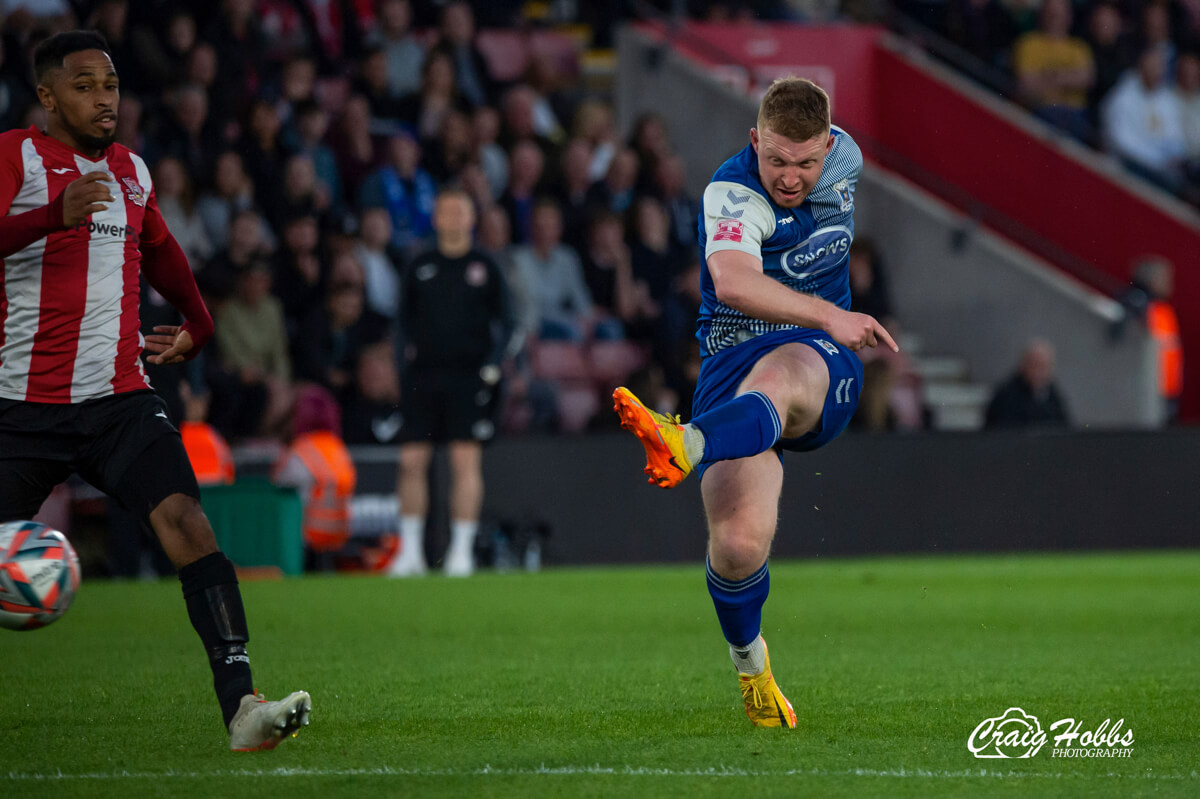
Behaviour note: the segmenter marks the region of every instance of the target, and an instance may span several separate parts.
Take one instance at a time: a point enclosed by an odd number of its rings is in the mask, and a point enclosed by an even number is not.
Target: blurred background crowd
[[[622,381],[663,410],[687,414],[699,360],[693,333],[700,292],[695,198],[685,189],[685,170],[661,118],[645,114],[626,132],[618,131],[609,87],[589,69],[589,60],[611,51],[614,27],[632,16],[670,11],[708,20],[744,18],[809,22],[903,20],[910,30],[935,32],[967,51],[1009,81],[1000,89],[1085,143],[1108,149],[1139,173],[1187,200],[1200,197],[1200,56],[1194,46],[1200,3],[1043,0],[778,0],[747,3],[489,2],[418,0],[3,0],[0,120],[6,128],[44,124],[28,70],[31,50],[47,34],[78,26],[95,27],[109,40],[120,76],[119,141],[143,156],[152,168],[160,209],[186,253],[218,325],[215,343],[186,370],[154,370],[152,380],[181,418],[207,421],[232,443],[285,439],[301,387],[322,386],[341,407],[347,444],[393,442],[404,360],[397,338],[401,274],[412,257],[433,247],[432,209],[439,190],[465,190],[476,205],[476,246],[497,260],[508,279],[516,329],[496,417],[500,433],[577,432],[611,424],[604,395]],[[926,423],[911,367],[901,360],[868,365],[869,388],[856,423],[872,429],[917,428]],[[893,323],[882,258],[862,231],[850,262],[856,308]],[[144,324],[175,322],[174,313],[154,292],[144,289]]]

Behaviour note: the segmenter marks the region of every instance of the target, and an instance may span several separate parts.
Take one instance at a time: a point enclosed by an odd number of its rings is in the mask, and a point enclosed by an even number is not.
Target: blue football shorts
[[[854,352],[835,342],[829,334],[820,329],[797,328],[765,333],[706,357],[702,363],[693,400],[692,417],[735,398],[740,385],[758,361],[771,351],[785,344],[796,342],[808,345],[822,356],[829,370],[830,380],[819,428],[800,437],[779,440],[774,447],[782,459],[782,450],[807,451],[818,449],[834,439],[845,429],[856,410],[863,377],[863,364]],[[701,477],[710,464],[702,463],[697,466],[697,478]]]

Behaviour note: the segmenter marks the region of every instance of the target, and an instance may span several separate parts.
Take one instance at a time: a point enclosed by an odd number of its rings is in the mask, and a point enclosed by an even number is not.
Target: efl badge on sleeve
[[[728,219],[718,220],[716,233],[713,236],[713,241],[726,241],[741,242],[743,233],[743,225],[740,221]]]
[[[122,180],[126,187],[129,200],[139,207],[145,207],[145,192],[142,186],[134,179],[130,177],[123,177]]]

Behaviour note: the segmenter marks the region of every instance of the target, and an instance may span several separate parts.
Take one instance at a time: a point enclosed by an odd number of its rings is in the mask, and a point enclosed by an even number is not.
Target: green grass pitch
[[[337,576],[242,583],[252,632],[250,651],[258,687],[271,698],[301,687],[314,696],[313,725],[272,753],[229,754],[201,647],[189,626],[177,583],[85,582],[70,613],[50,628],[30,633],[0,632],[0,796],[336,797],[347,796],[749,796],[1200,796],[1200,552],[1075,555],[895,558],[774,562],[764,628],[777,678],[800,716],[796,731],[752,729],[744,715],[734,675],[704,585],[702,566],[564,569],[453,580],[437,577],[409,581]],[[1051,757],[1052,740],[1032,759],[976,759],[965,745],[976,724],[1015,705],[1043,724],[1074,716],[1090,728],[1121,717],[1135,738],[1129,758],[1072,760]]]

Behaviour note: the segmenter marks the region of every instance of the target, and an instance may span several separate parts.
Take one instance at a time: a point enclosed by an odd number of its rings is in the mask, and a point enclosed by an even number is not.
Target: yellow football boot
[[[747,716],[755,726],[796,728],[797,720],[793,707],[781,691],[773,678],[768,654],[765,655],[764,670],[759,674],[753,675],[738,673],[740,688],[745,704]]]
[[[622,427],[636,435],[645,449],[647,461],[644,472],[650,476],[648,481],[663,488],[670,488],[679,484],[692,470],[692,465],[687,457],[684,439],[684,430],[679,418],[664,415],[648,409],[627,388],[619,387],[613,393],[614,409],[619,416]]]

